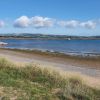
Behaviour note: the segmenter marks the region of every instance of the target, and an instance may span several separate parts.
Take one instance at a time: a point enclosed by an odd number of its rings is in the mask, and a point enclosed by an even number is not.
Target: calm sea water
[[[6,48],[10,48],[25,49],[32,49],[45,50],[43,51],[47,50],[50,51],[54,51],[66,53],[69,54],[67,53],[74,54],[100,54],[100,40],[44,40],[40,39],[42,40],[28,39],[4,39],[0,41],[5,42],[9,44],[4,47]]]

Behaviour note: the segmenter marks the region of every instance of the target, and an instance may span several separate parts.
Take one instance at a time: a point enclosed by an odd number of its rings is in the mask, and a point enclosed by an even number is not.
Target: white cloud
[[[42,28],[49,27],[53,26],[54,22],[51,18],[38,16],[35,16],[31,18],[29,18],[26,16],[21,16],[20,18],[16,19],[14,23],[14,27],[25,28],[29,26],[31,27],[31,26],[35,28]]]
[[[80,27],[81,28],[92,29],[96,28],[97,25],[100,24],[100,19],[97,21],[90,20],[86,21],[82,21],[84,22],[77,20],[71,20],[59,21],[55,21],[54,19],[46,17],[38,16],[34,16],[30,18],[26,16],[22,16],[18,18],[14,21],[14,27],[24,28],[28,27],[39,28],[45,28],[54,26],[55,22],[57,26],[57,24],[60,26],[68,28],[75,28]],[[0,27],[1,27],[5,24],[4,23],[2,20],[0,23]]]
[[[5,25],[4,21],[0,20],[0,28],[4,26]]]
[[[58,22],[58,24],[67,28],[74,28],[78,26],[79,22],[75,20],[70,20],[68,21],[62,21]]]
[[[14,23],[14,27],[25,28],[29,26],[30,19],[26,16],[21,16],[20,18],[16,19]]]
[[[75,20],[71,20],[67,21],[62,21],[58,22],[59,25],[67,28],[74,28],[79,27],[83,28],[92,29],[96,28],[96,26],[98,23],[98,22],[90,20],[83,22]]]
[[[88,21],[80,23],[80,26],[86,28],[90,29],[94,29],[96,27],[97,23],[93,21]]]
[[[53,26],[54,23],[52,19],[47,17],[35,16],[34,18],[33,16],[30,20],[31,25],[36,28],[40,28],[49,27]]]

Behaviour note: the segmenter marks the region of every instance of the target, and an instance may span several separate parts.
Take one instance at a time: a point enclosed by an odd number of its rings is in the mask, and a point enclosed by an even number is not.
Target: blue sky
[[[51,34],[55,34],[76,35],[100,35],[100,0],[0,0],[0,33],[38,33]]]

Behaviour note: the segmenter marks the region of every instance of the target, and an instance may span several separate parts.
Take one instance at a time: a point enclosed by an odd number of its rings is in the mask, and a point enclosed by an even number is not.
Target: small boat
[[[1,42],[0,41],[0,45],[7,45],[9,43]]]
[[[71,38],[68,38],[68,40],[71,40]]]

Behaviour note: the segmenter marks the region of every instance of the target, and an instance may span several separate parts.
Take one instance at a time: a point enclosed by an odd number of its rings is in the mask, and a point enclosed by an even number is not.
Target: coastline
[[[7,46],[9,47],[3,46],[4,47],[0,47],[1,48],[12,49],[17,50],[15,49],[24,50],[38,52],[39,53],[40,52],[45,54],[56,55],[56,56],[61,55],[59,56],[63,55],[63,58],[65,56],[69,57],[67,56],[74,57],[79,58],[77,57],[82,58],[88,59],[86,58],[93,59],[95,58],[96,60],[99,59],[100,59],[100,52],[86,51],[79,51],[81,50],[77,51],[78,50],[74,51],[74,50],[69,51],[71,50],[66,51],[54,49],[50,49],[46,48],[46,49],[31,47],[33,48],[23,48],[25,47],[21,48],[22,47],[18,48],[18,47],[13,48],[15,47],[11,47]],[[24,38],[1,38],[0,36],[1,41],[2,40],[8,39],[7,40],[11,39],[22,40],[26,39],[33,40],[51,40],[53,39],[43,38],[26,38],[28,37]],[[69,41],[71,40],[65,39],[57,39],[58,40],[62,40],[60,41],[64,40]],[[83,40],[81,39],[71,39],[74,40]],[[52,40],[56,40],[55,38]],[[4,42],[6,42],[5,40]]]
[[[62,72],[67,72],[71,74],[76,74],[74,75],[82,76],[84,80],[85,81],[86,81],[88,86],[88,84],[95,87],[97,87],[95,86],[100,87],[100,60],[89,59],[88,60],[83,58],[79,58],[78,56],[78,58],[70,56],[56,55],[52,55],[51,53],[49,54],[44,52],[34,51],[24,50],[16,49],[12,49],[0,48],[0,57],[2,57],[6,58],[11,61],[19,65],[19,64],[23,65],[24,63],[27,64],[31,63],[41,66],[46,67],[50,68],[49,67],[53,68],[57,70],[60,70]]]
[[[59,70],[71,71],[78,72],[92,76],[95,76],[100,78],[100,59],[98,58],[99,59],[95,58],[96,59],[92,58],[86,58],[80,57],[74,56],[76,57],[72,56],[55,53],[54,54],[50,52],[41,52],[37,50],[28,50],[14,49],[0,48],[0,56],[7,57],[8,55],[8,58],[18,62],[25,62],[29,63],[32,62],[41,63],[39,64],[54,66],[56,68],[61,69]]]
[[[98,53],[88,53],[74,52],[65,52],[67,53],[63,52],[55,51],[51,50],[41,49],[36,49],[32,48],[34,49],[22,48],[15,48],[3,47],[1,48],[0,46],[0,49],[12,50],[21,52],[30,53],[35,53],[43,55],[51,56],[56,57],[54,56],[59,57],[67,58],[70,57],[68,58],[82,59],[95,60],[100,60],[100,54]]]
[[[11,49],[16,50],[23,50],[24,53],[24,51],[31,52],[31,51],[34,52],[39,53],[40,55],[40,53],[44,55],[44,54],[49,55],[54,55],[52,56],[56,55],[58,58],[58,56],[62,57],[61,56],[66,58],[67,57],[71,57],[71,58],[75,57],[75,59],[81,58],[84,59],[95,59],[93,60],[97,59],[96,60],[100,59],[100,55],[99,48],[97,50],[93,48],[97,48],[95,47],[91,48],[91,46],[90,47],[89,49],[88,46],[86,47],[83,46],[83,47],[79,45],[84,45],[86,44],[83,44],[77,45],[77,44],[77,40],[75,46],[78,45],[77,46],[77,47],[72,47],[74,46],[72,44],[71,47],[67,49],[59,46],[56,47],[56,45],[59,45],[57,41],[57,44],[53,45],[53,48],[51,45],[53,44],[50,44],[50,47],[43,45],[43,47],[40,45],[45,44],[45,42],[41,43],[43,44],[39,43],[41,42],[41,39],[38,39],[35,38],[35,40],[40,40],[40,41],[35,42],[37,43],[37,46],[34,46],[34,41],[30,41],[31,47],[30,44],[28,48],[27,44],[27,42],[25,47],[24,44],[20,43],[22,44],[20,46],[18,42],[18,44],[14,42],[14,43],[13,45],[13,40],[12,39],[16,40],[17,43],[20,39],[21,40],[26,39],[32,40],[30,39],[34,40],[33,38],[22,38],[24,39],[20,38],[7,38],[7,40],[5,39],[0,39],[4,42],[9,44],[8,45],[4,45],[0,47],[1,48]],[[61,38],[60,41],[62,45],[63,43],[62,39]],[[83,48],[83,51],[82,49],[77,49],[78,47],[78,46],[81,48]],[[71,41],[69,40],[64,41],[66,42],[66,41],[70,43]],[[48,39],[44,38],[46,39],[42,39],[43,40],[50,40]],[[47,46],[48,44],[49,46],[48,41],[45,41],[47,42]],[[23,42],[28,41],[26,40]],[[89,45],[92,45],[90,44],[92,43],[88,44]],[[99,47],[99,45],[96,46]],[[100,42],[100,41],[96,41],[99,42]],[[12,42],[10,42],[11,40]],[[73,40],[72,42],[74,42]],[[62,48],[64,49],[61,49]]]

